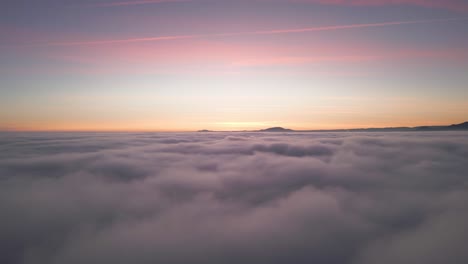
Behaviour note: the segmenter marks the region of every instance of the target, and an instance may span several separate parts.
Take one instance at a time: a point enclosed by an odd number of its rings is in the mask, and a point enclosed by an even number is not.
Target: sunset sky
[[[77,1],[67,0],[7,0],[0,3],[0,130],[192,131],[201,129],[228,130],[254,129],[277,126],[299,129],[318,129],[428,125],[468,122],[468,0],[165,0],[106,1],[90,0]]]

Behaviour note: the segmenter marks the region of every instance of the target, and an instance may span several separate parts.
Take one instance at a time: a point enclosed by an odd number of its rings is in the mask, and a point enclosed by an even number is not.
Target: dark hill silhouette
[[[307,131],[338,132],[342,131],[357,132],[389,132],[393,131],[396,132],[401,131],[399,132],[412,131],[459,131],[468,130],[468,121],[463,123],[450,125],[448,126],[428,126],[406,127],[397,127],[375,128],[366,128],[348,129],[326,130],[309,130]]]
[[[293,132],[294,130],[289,129],[281,127],[270,127],[272,128],[262,129],[264,130],[260,130],[257,132]]]
[[[448,128],[457,130],[461,129],[462,130],[468,130],[468,122],[463,122],[465,123],[458,124],[454,124],[448,127]]]
[[[444,126],[428,126],[406,127],[397,127],[375,128],[366,128],[344,129],[320,130],[294,130],[286,128],[280,127],[273,127],[265,129],[259,130],[251,130],[237,131],[240,132],[390,132],[395,131],[393,132],[420,131],[468,131],[468,121],[463,123]],[[215,132],[208,130],[200,130],[197,132]],[[236,132],[235,130],[230,132]]]
[[[420,131],[445,131],[464,130],[468,130],[468,122],[464,122],[464,123],[457,124],[453,124],[448,126],[424,126],[416,127],[413,129]]]

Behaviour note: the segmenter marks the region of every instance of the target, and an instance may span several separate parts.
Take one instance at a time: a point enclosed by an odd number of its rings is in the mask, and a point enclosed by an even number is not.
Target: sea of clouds
[[[279,263],[296,264],[468,264],[468,132],[336,133],[4,133],[0,134],[0,264],[53,264],[156,263],[245,264]]]

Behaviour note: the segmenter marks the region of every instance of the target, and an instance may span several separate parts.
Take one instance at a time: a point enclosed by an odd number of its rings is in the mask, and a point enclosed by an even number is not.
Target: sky
[[[298,129],[317,129],[429,125],[460,123],[468,120],[468,1],[464,0],[224,0],[158,0],[112,1],[6,0],[0,4],[0,130],[189,131],[202,129],[225,130],[255,129],[276,126]]]

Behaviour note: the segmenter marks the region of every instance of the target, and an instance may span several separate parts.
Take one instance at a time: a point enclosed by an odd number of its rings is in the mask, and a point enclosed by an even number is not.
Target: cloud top
[[[376,263],[467,263],[468,257],[465,247],[468,241],[468,183],[466,178],[468,149],[468,138],[466,132],[428,132],[424,133],[293,133],[289,134],[247,133],[117,133],[113,134],[97,133],[4,133],[0,139],[0,231],[0,263],[339,263],[359,264]]]

